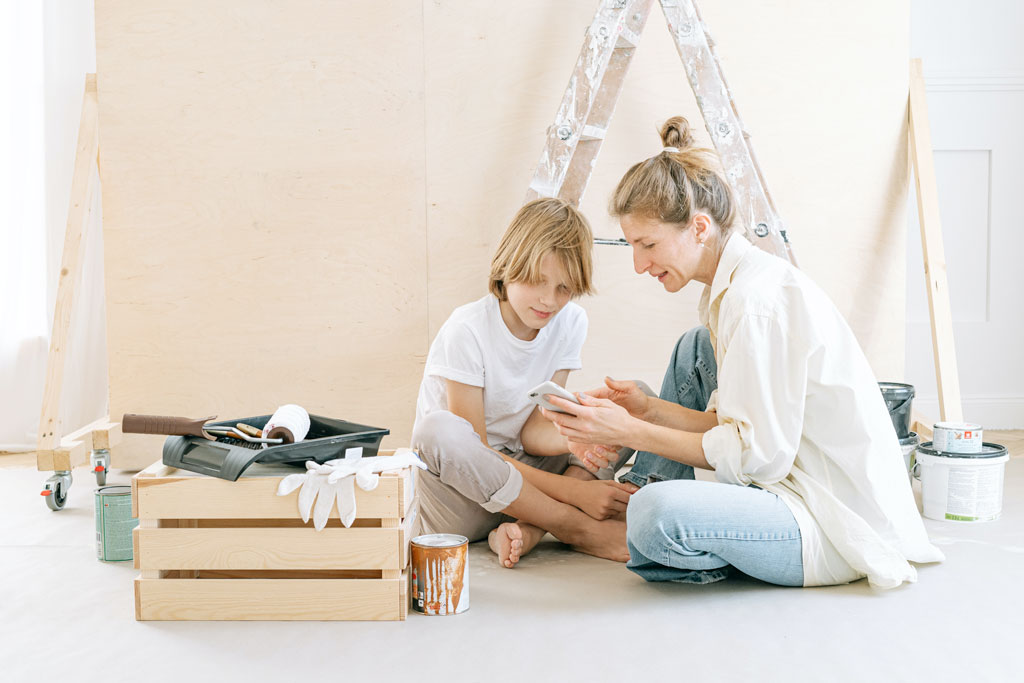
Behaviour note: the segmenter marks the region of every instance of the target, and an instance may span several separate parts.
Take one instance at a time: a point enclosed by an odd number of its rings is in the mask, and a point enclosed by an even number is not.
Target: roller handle
[[[211,439],[215,438],[204,432],[204,425],[216,416],[197,419],[178,417],[131,414],[125,414],[122,419],[122,432],[127,433],[190,436],[196,436]]]

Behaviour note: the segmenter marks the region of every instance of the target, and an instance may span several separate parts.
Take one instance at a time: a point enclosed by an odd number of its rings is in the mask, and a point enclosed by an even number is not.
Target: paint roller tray
[[[348,448],[363,447],[363,457],[376,456],[382,438],[390,433],[389,429],[373,427],[310,414],[310,430],[305,440],[296,443],[271,446],[265,448],[239,440],[225,438],[215,441],[193,436],[170,436],[164,441],[162,461],[165,465],[231,481],[235,481],[253,463],[267,464],[276,463],[299,465],[311,460],[321,463],[344,456]],[[209,426],[231,427],[240,422],[262,429],[272,415],[264,415],[209,423]]]

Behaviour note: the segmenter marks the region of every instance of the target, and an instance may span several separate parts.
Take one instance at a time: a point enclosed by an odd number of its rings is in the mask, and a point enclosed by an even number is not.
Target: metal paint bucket
[[[446,615],[464,613],[469,607],[468,541],[466,537],[453,534],[431,534],[414,537],[411,542],[411,587],[410,594],[413,610],[430,615]]]
[[[131,485],[116,485],[97,488],[95,494],[95,509],[97,558],[102,561],[129,561],[133,559],[133,548],[132,531],[138,524],[138,519],[132,517]]]
[[[913,469],[915,462],[915,454],[920,442],[919,436],[914,432],[910,432],[908,436],[899,440],[909,479],[913,479]]]
[[[973,454],[953,453],[938,451],[932,447],[932,442],[927,442],[917,447],[914,476],[921,480],[923,513],[926,518],[948,521],[977,522],[991,521],[999,518],[1002,506],[1005,463],[1010,459],[1006,447],[993,443],[984,443],[980,452]]]
[[[949,453],[978,453],[982,451],[983,437],[983,431],[980,424],[968,423],[939,422],[934,424],[933,433],[933,447],[937,450]]]
[[[879,382],[878,385],[885,401],[892,422],[899,438],[903,439],[908,437],[910,433],[912,400],[916,392],[912,385],[892,382]]]

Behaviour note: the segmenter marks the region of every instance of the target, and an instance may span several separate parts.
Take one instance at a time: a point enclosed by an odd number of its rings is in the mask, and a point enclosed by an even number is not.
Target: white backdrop
[[[0,88],[12,96],[0,112],[0,159],[4,159],[0,179],[0,293],[0,450],[32,450],[35,445],[65,228],[85,74],[96,70],[92,0],[9,0],[0,11],[0,42],[3,58]],[[86,226],[86,244],[82,279],[76,292],[62,395],[62,431],[66,433],[105,414],[107,392],[100,194],[96,193],[90,225]]]

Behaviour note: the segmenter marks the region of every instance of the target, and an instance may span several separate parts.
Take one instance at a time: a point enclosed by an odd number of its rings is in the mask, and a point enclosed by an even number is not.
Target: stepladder
[[[583,46],[547,137],[541,158],[528,189],[526,200],[557,196],[577,206],[584,193],[612,119],[613,111],[654,0],[602,0],[585,35]],[[737,203],[738,226],[752,243],[796,265],[784,223],[776,210],[754,153],[750,137],[740,118],[706,25],[694,0],[658,0],[712,142]],[[598,244],[626,244],[619,239],[597,239]]]

